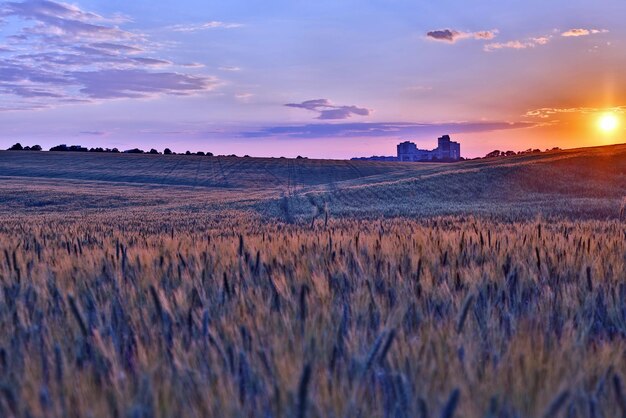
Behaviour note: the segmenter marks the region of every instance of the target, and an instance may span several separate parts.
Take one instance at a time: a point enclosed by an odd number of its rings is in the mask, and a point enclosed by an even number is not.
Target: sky
[[[345,158],[376,155],[395,155],[397,142],[412,140],[422,149],[435,148],[437,137],[447,133],[460,142],[463,157],[479,157],[494,149],[519,151],[531,148],[568,148],[626,142],[626,0],[440,0],[436,1],[402,0],[240,0],[82,1],[71,2],[33,1],[0,2],[0,148],[4,149],[17,142],[48,148],[62,143],[104,147],[209,151],[218,154],[327,158]],[[611,113],[620,122],[610,133],[597,128],[600,116]]]

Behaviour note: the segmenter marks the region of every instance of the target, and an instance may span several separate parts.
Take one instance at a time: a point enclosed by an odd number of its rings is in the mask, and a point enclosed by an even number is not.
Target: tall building
[[[438,138],[438,147],[433,150],[425,150],[417,148],[415,143],[408,141],[398,144],[397,149],[397,156],[399,161],[457,161],[461,158],[460,147],[460,143],[451,140],[448,134]]]

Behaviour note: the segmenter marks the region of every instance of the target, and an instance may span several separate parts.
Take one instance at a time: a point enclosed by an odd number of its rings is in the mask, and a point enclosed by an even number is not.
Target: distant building
[[[438,147],[433,150],[425,150],[417,148],[416,144],[408,141],[398,144],[397,149],[397,157],[398,161],[409,161],[413,162],[418,161],[457,161],[461,158],[459,142],[451,141],[449,134],[438,138]]]
[[[432,161],[448,162],[459,161],[461,158],[460,143],[451,140],[449,134],[438,138],[438,147],[433,150],[418,149],[415,143],[408,141],[403,142],[397,145],[397,156],[379,156],[352,158],[352,160],[385,161],[427,162]]]

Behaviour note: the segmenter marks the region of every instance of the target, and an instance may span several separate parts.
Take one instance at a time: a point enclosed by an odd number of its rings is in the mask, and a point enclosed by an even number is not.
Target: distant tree
[[[185,153],[185,155],[191,155],[191,153],[188,149]]]
[[[157,154],[158,156],[159,152],[156,149],[152,148],[149,152],[149,154]]]
[[[51,148],[50,149],[49,151],[68,151],[68,148],[66,144],[60,144],[62,145],[58,145]]]
[[[516,152],[512,151],[507,151],[502,154],[505,156],[512,156],[516,155]]]
[[[68,151],[77,152],[87,152],[90,151],[86,148],[79,145],[72,145],[67,149]]]
[[[298,159],[302,159],[304,158],[300,155],[299,155],[295,158]]]
[[[42,147],[39,145],[34,145],[29,149],[32,151],[42,151]]]
[[[172,152],[169,148],[165,148],[163,152],[164,155],[171,155],[172,153]]]
[[[142,150],[137,148],[133,148],[135,149],[132,149],[124,151],[124,153],[135,154],[141,154],[146,153]]]
[[[206,156],[214,157],[213,156],[215,155],[211,152],[206,152]]]
[[[251,158],[250,155],[246,154],[245,156],[244,154],[244,158]]]
[[[500,150],[494,150],[486,155],[485,158],[490,158],[499,157],[501,154]]]
[[[12,151],[21,151],[23,150],[23,146],[19,143],[16,143],[7,150]]]
[[[114,148],[110,150],[110,152],[115,153],[119,153],[121,152],[117,149],[119,148]]]
[[[197,151],[195,155],[201,156],[205,156],[205,153],[201,151]]]

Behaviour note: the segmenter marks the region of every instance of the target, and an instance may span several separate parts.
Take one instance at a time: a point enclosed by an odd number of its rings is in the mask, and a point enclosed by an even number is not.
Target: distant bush
[[[199,151],[195,153],[197,154],[195,155],[201,156],[205,156],[205,153],[201,151]]]
[[[530,149],[530,148],[524,151],[519,152],[518,154],[522,155],[525,154],[532,154],[541,153],[541,150],[539,149]]]
[[[146,153],[142,150],[137,148],[135,148],[128,150],[124,151],[124,153],[133,154],[142,154]]]
[[[499,157],[501,152],[499,151],[501,150],[495,150],[491,152],[487,154],[486,154],[484,158],[490,158]]]
[[[24,150],[27,151],[42,151],[42,147],[39,145],[36,145],[32,146],[28,146],[24,147]]]
[[[8,151],[41,151],[42,147],[39,145],[29,146],[25,146],[23,147],[19,142],[8,148]]]
[[[149,154],[154,154],[158,155],[159,153],[156,149],[152,148],[149,152]]]
[[[185,152],[185,155],[191,155],[191,153],[189,150]]]
[[[172,151],[168,148],[165,148],[165,150],[163,152],[164,155],[172,155]]]
[[[543,153],[540,149],[526,149],[528,150],[518,152],[512,151],[505,151],[495,150],[487,154],[482,158],[487,158],[506,157],[518,155]],[[551,149],[546,149],[545,153],[546,152],[555,151],[559,151],[562,149],[558,147],[555,147]]]
[[[66,144],[62,144],[51,148],[50,147],[50,151],[72,152],[87,152],[90,151],[86,148],[79,145],[73,145],[68,147]]]
[[[97,147],[95,148],[93,148],[89,149],[89,152],[110,153],[119,153],[119,150],[116,148],[111,149],[107,148]]]

